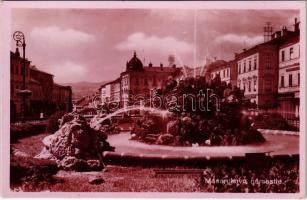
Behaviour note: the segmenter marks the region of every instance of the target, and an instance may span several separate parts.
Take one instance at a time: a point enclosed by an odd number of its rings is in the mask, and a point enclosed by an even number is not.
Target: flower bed
[[[230,124],[223,123],[218,119],[209,119],[211,120],[203,119],[199,120],[198,117],[192,116],[183,116],[176,119],[172,119],[166,124],[167,129],[165,133],[157,131],[152,128],[155,124],[151,117],[146,117],[138,121],[131,132],[132,136],[132,139],[151,144],[167,145],[176,146],[190,146],[194,145],[205,146],[218,146],[222,145],[226,146],[235,145],[245,145],[247,144],[264,142],[265,140],[261,133],[255,129],[247,125],[249,128],[233,128],[229,127]],[[161,127],[166,125],[161,124],[160,123]]]
[[[208,83],[204,77],[192,78],[187,78],[177,83],[176,80],[170,78],[163,88],[159,89],[154,99],[174,99],[169,102],[167,102],[159,108],[163,114],[167,109],[171,115],[165,120],[167,124],[162,125],[154,120],[152,116],[144,116],[141,120],[137,121],[131,133],[133,139],[152,144],[172,145],[176,146],[207,145],[213,146],[226,145],[242,145],[254,143],[264,142],[265,140],[261,133],[251,126],[252,123],[248,116],[244,115],[242,111],[255,106],[244,97],[243,93],[240,89],[224,82],[223,83],[218,76]],[[166,130],[160,129],[155,131],[155,126],[162,127],[166,127]]]

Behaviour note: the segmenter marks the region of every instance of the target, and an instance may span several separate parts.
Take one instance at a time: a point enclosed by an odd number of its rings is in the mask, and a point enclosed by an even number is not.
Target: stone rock
[[[173,121],[169,121],[167,124],[167,134],[169,134],[174,135],[174,136],[178,134],[179,130],[178,132],[179,127],[178,126],[178,122],[175,120],[171,120]]]
[[[179,135],[178,135],[174,137],[173,144],[171,145],[176,146],[182,146],[183,141],[183,137]]]
[[[50,160],[54,159],[54,157],[47,148],[48,147],[43,147],[42,151],[37,155],[33,158],[42,159],[52,159]]]
[[[87,160],[87,163],[89,171],[99,171],[103,169],[104,167],[99,160]]]
[[[158,137],[148,136],[149,135],[145,136],[144,141],[148,143],[152,143],[156,142],[157,138]]]
[[[173,142],[174,136],[170,134],[163,134],[159,136],[157,140],[157,144],[171,144]]]
[[[46,147],[50,147],[52,143],[52,142],[55,138],[56,136],[52,134],[53,135],[46,136],[45,139],[44,137],[42,141],[45,146]]]
[[[75,157],[71,156],[67,156],[61,160],[57,162],[58,166],[59,167],[65,170],[83,171],[87,171],[88,169],[88,167],[87,162],[82,159],[79,159]]]
[[[13,153],[16,157],[26,157],[24,158],[29,157],[31,156],[29,155],[28,154],[17,149],[15,149],[14,148]]]
[[[52,141],[45,143],[50,145],[49,148],[50,151],[56,158],[61,159],[67,156],[74,156],[82,154],[82,152],[86,152],[91,153],[89,152],[101,153],[101,147],[99,143],[99,136],[98,132],[90,128],[86,122],[86,121],[79,118],[75,118],[75,119],[63,125],[52,137],[48,138]],[[97,157],[97,154],[92,156]]]
[[[100,184],[105,182],[103,178],[99,175],[95,176],[93,176],[89,177],[89,183],[92,184]]]
[[[107,136],[103,133],[90,127],[84,118],[76,114],[65,114],[61,120],[61,124],[60,129],[53,134],[48,136],[43,139],[43,143],[45,146],[40,154],[35,157],[39,158],[50,159],[55,159],[57,162],[59,167],[65,170],[85,171],[90,170],[100,170],[104,168],[102,161],[102,151],[114,151],[115,148],[111,146],[106,140]]]
[[[59,120],[60,124],[59,126],[61,127],[66,123],[73,120],[75,116],[73,113],[66,113],[68,114],[64,114],[64,116]]]

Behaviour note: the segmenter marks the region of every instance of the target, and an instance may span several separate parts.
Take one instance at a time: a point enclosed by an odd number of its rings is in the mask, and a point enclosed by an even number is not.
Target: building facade
[[[110,83],[110,102],[111,102],[115,103],[120,104],[121,98],[121,79],[119,78],[115,80]]]
[[[11,118],[13,119],[19,117],[21,113],[22,109],[22,98],[19,94],[20,91],[23,90],[23,64],[24,60],[20,57],[20,53],[17,47],[16,52],[10,52],[10,72],[11,76],[10,83],[10,100]],[[30,82],[30,63],[32,63],[28,60],[25,60],[25,68],[26,66],[25,74],[26,72],[25,81],[25,89],[29,88]],[[29,100],[30,99],[26,98],[26,105],[24,109],[26,109],[26,112],[29,107]]]
[[[57,108],[57,110],[61,110],[70,111],[72,108],[72,90],[71,86],[66,86],[60,85],[55,83],[53,86],[52,94],[53,98],[53,102],[56,104]]]
[[[273,43],[268,42],[268,43],[259,44],[250,49],[245,50],[241,53],[237,55],[236,59],[237,65],[237,85],[240,89],[244,91],[244,96],[252,102],[257,104],[258,106],[263,107],[277,103],[275,99],[277,93],[278,77],[278,50],[277,46]]]
[[[173,77],[180,73],[181,69],[174,65],[165,67],[161,62],[159,66],[155,66],[151,63],[147,66],[143,66],[143,63],[137,58],[136,51],[133,56],[130,60],[126,65],[126,71],[121,73],[120,77],[121,83],[121,106],[126,107],[132,104],[137,104],[143,101],[150,99],[150,97],[152,90],[163,87],[171,75]]]
[[[53,75],[43,71],[39,70],[36,66],[30,65],[30,61],[26,60],[25,63],[26,63],[25,80],[26,85],[25,89],[29,91],[31,95],[26,98],[26,108],[25,106],[26,114],[26,119],[37,119],[43,117],[47,117],[56,111],[59,110],[71,111],[72,107],[72,90],[70,86],[62,86],[54,83],[53,79]],[[20,119],[22,110],[22,98],[18,94],[19,90],[23,90],[23,60],[20,56],[18,49],[17,48],[16,52],[10,52],[11,81],[11,121],[15,121]]]
[[[111,92],[111,85],[108,83],[107,83],[103,85],[99,88],[101,96],[101,103],[102,105],[110,102]]]
[[[298,23],[299,22],[295,21],[294,28],[295,26],[294,33],[281,43],[279,49],[279,75],[278,96],[279,108],[278,110],[284,118],[292,120],[299,119],[300,97],[300,37]]]
[[[209,74],[210,72],[210,78],[211,80],[219,76],[222,82],[226,82],[226,84],[229,84],[230,82],[230,63],[221,60],[220,62],[216,62],[211,64],[209,68],[210,68]]]
[[[126,107],[130,105],[138,104],[141,101],[149,100],[150,98],[151,91],[158,88],[162,88],[170,76],[177,76],[181,72],[181,68],[176,67],[176,65],[166,67],[161,64],[159,66],[155,66],[151,63],[147,66],[143,66],[143,63],[137,58],[136,51],[132,58],[126,64],[126,70],[120,74],[120,77],[115,80],[102,85],[99,89],[101,94],[101,102],[102,104],[114,102],[119,103],[119,107]]]

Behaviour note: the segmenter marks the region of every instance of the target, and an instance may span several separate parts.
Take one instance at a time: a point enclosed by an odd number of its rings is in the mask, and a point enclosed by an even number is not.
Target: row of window
[[[149,78],[151,82],[152,80],[152,85],[155,86],[157,86],[157,82],[156,77],[152,77],[154,78]],[[136,77],[135,82],[137,85],[142,84],[144,84],[139,82],[143,82],[142,81],[142,78],[141,81],[139,80],[141,79],[137,78]],[[144,78],[144,82],[145,85],[149,85],[148,78]]]
[[[23,75],[23,66],[15,65],[11,64],[11,74],[22,75]],[[29,73],[29,68],[26,67],[26,72],[25,70],[26,77]]]
[[[254,70],[257,70],[257,57],[255,57],[253,63],[254,63],[252,67],[252,61],[251,57],[248,61],[248,65],[247,67],[246,60],[243,61],[243,67],[241,62],[240,64],[239,62],[238,67],[238,74],[244,73],[247,72]],[[265,60],[264,65],[266,69],[272,69],[271,61],[270,56],[268,53],[266,56],[265,54]]]
[[[255,93],[257,90],[257,79],[252,79],[254,80],[242,81],[242,87],[241,85],[241,81],[239,80],[238,79],[238,84],[239,88],[244,90],[244,92],[252,92],[252,89]],[[252,88],[253,86],[253,90]]]
[[[238,64],[238,74],[244,73],[249,71],[256,70],[257,70],[257,57],[254,57],[253,61],[253,65],[252,62],[252,58],[248,59],[248,65],[245,59],[243,62],[243,64],[241,63]]]
[[[288,87],[296,86],[293,84],[293,74],[289,74],[288,77]],[[286,87],[285,82],[285,77],[283,74],[280,78],[280,87],[282,88]],[[297,85],[300,85],[300,73],[297,73]]]
[[[11,95],[13,96],[15,92],[15,90],[22,90],[23,88],[23,83],[21,82],[14,82],[16,83],[12,83],[11,86]]]
[[[42,89],[36,89],[32,88],[32,97],[34,98],[38,97],[42,97],[43,95],[42,91],[40,90]]]
[[[287,60],[291,60],[295,58],[294,49],[294,47],[290,47],[289,49],[285,49],[281,51],[281,62],[283,62]],[[299,45],[298,47],[298,56],[296,57],[299,57],[300,51]],[[286,59],[287,58],[289,59]]]
[[[138,94],[142,92],[144,93],[148,93],[151,91],[149,89],[143,88],[145,89],[135,88],[134,91],[135,94]]]
[[[230,68],[226,68],[228,69],[224,69],[217,72],[211,74],[211,77],[212,79],[216,77],[216,75],[217,75],[221,76],[219,77],[223,79],[224,78],[229,78],[230,76]]]
[[[16,90],[20,90],[23,89],[23,85],[22,82],[14,82],[16,83],[11,83],[11,94],[13,97]],[[32,97],[37,97],[42,96],[42,91],[38,89],[38,90],[34,88],[31,89],[32,93]]]

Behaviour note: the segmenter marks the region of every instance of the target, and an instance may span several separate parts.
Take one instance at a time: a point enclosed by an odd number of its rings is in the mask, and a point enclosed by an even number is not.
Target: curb
[[[256,129],[263,134],[270,134],[279,135],[277,134],[286,135],[292,135],[299,136],[299,132],[295,131],[278,130],[265,129]]]
[[[110,161],[118,161],[122,162],[129,161],[151,161],[153,162],[162,161],[184,162],[189,161],[187,162],[194,161],[206,162],[225,161],[243,161],[247,159],[246,155],[242,156],[190,156],[177,156],[161,155],[143,154],[123,153],[111,152],[105,151],[107,152],[103,152],[103,158],[104,158]],[[283,154],[279,155],[267,155],[267,157],[269,157],[273,159],[276,158],[285,159],[294,158],[298,158],[300,154]]]

